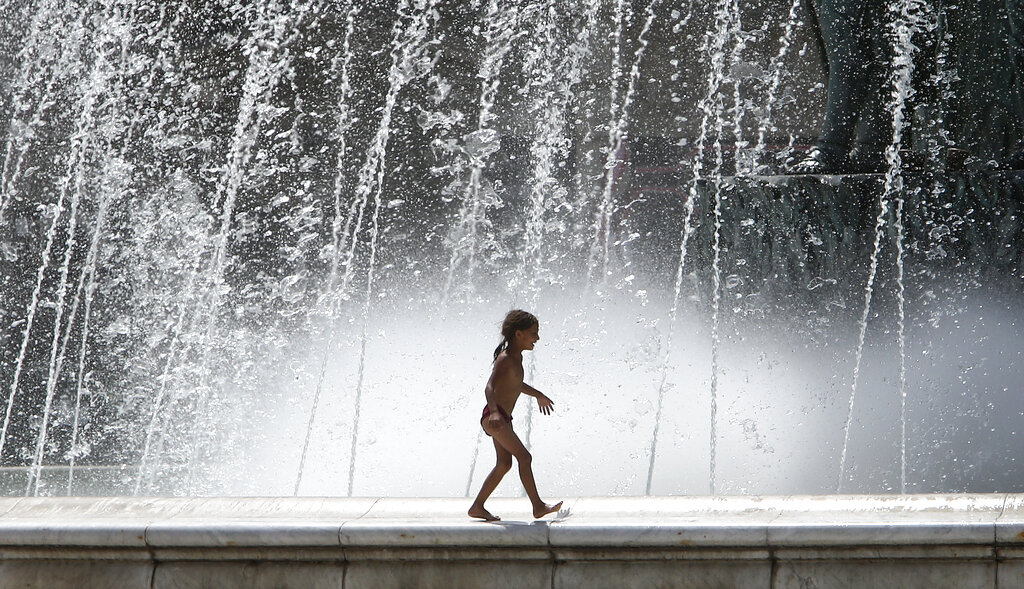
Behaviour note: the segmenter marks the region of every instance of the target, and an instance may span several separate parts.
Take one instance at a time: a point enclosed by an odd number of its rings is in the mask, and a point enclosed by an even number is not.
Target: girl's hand
[[[553,410],[553,401],[545,395],[541,394],[537,396],[538,405],[541,413],[545,415],[550,415]]]

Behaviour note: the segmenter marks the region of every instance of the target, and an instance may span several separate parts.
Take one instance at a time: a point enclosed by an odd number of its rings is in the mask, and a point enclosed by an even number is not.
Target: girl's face
[[[517,346],[524,350],[533,350],[535,342],[539,341],[539,325],[535,325],[528,330],[516,330],[514,338],[515,337]]]

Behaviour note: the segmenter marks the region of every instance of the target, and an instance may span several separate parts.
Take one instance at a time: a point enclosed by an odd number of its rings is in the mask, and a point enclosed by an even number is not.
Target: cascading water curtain
[[[620,431],[623,440],[598,457],[572,451],[556,456],[569,490],[623,493],[843,490],[895,472],[895,458],[875,448],[861,456],[856,418],[888,401],[900,411],[884,433],[898,439],[900,492],[932,476],[923,456],[910,457],[921,390],[947,383],[916,367],[940,361],[910,352],[947,338],[937,327],[968,297],[993,297],[985,271],[1017,259],[1014,206],[979,206],[975,184],[993,199],[1016,199],[1013,173],[984,167],[991,150],[1015,151],[1016,135],[995,136],[1003,108],[976,73],[991,65],[970,52],[999,44],[956,38],[975,24],[948,23],[943,8],[920,0],[885,1],[891,59],[884,69],[884,166],[877,175],[779,176],[779,159],[813,142],[825,91],[813,19],[806,0],[759,3],[644,0],[394,0],[209,0],[42,0],[8,4],[0,28],[0,123],[4,135],[0,176],[0,463],[16,494],[92,493],[177,494],[252,493],[470,493],[486,437],[464,426],[478,394],[489,318],[505,305],[532,309],[561,328],[526,364],[526,380],[558,395],[567,427],[535,427],[532,402],[519,405],[526,445]],[[396,457],[409,428],[429,423],[439,444],[456,448],[444,467],[411,475]],[[983,139],[966,140],[961,111],[972,100],[993,119],[973,121]],[[1000,252],[978,262],[965,252],[998,228]],[[835,441],[837,458],[806,453],[807,439]],[[916,174],[906,151],[928,151],[926,173]],[[792,414],[809,426],[796,434],[776,424]],[[884,373],[874,374],[876,338],[885,346]],[[950,162],[984,140],[963,171]],[[591,474],[588,459],[612,465],[607,479]],[[591,429],[571,412],[586,405],[595,421]],[[787,469],[818,460],[806,478]],[[392,428],[395,410],[411,413]]]

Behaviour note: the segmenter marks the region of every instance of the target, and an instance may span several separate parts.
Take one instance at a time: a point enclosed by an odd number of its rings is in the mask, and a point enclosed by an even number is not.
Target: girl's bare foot
[[[468,514],[470,517],[477,518],[487,521],[500,521],[500,517],[494,515],[484,508],[483,507],[473,506],[468,510]]]
[[[561,508],[563,502],[560,501],[556,504],[541,504],[541,508],[534,507],[533,513],[535,518],[540,518],[548,514],[556,512]]]

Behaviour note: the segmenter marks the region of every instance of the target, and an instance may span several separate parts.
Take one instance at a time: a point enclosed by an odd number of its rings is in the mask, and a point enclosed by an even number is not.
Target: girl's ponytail
[[[494,356],[493,358],[495,361],[500,354],[508,345],[507,339],[503,338],[501,342],[494,351]]]

